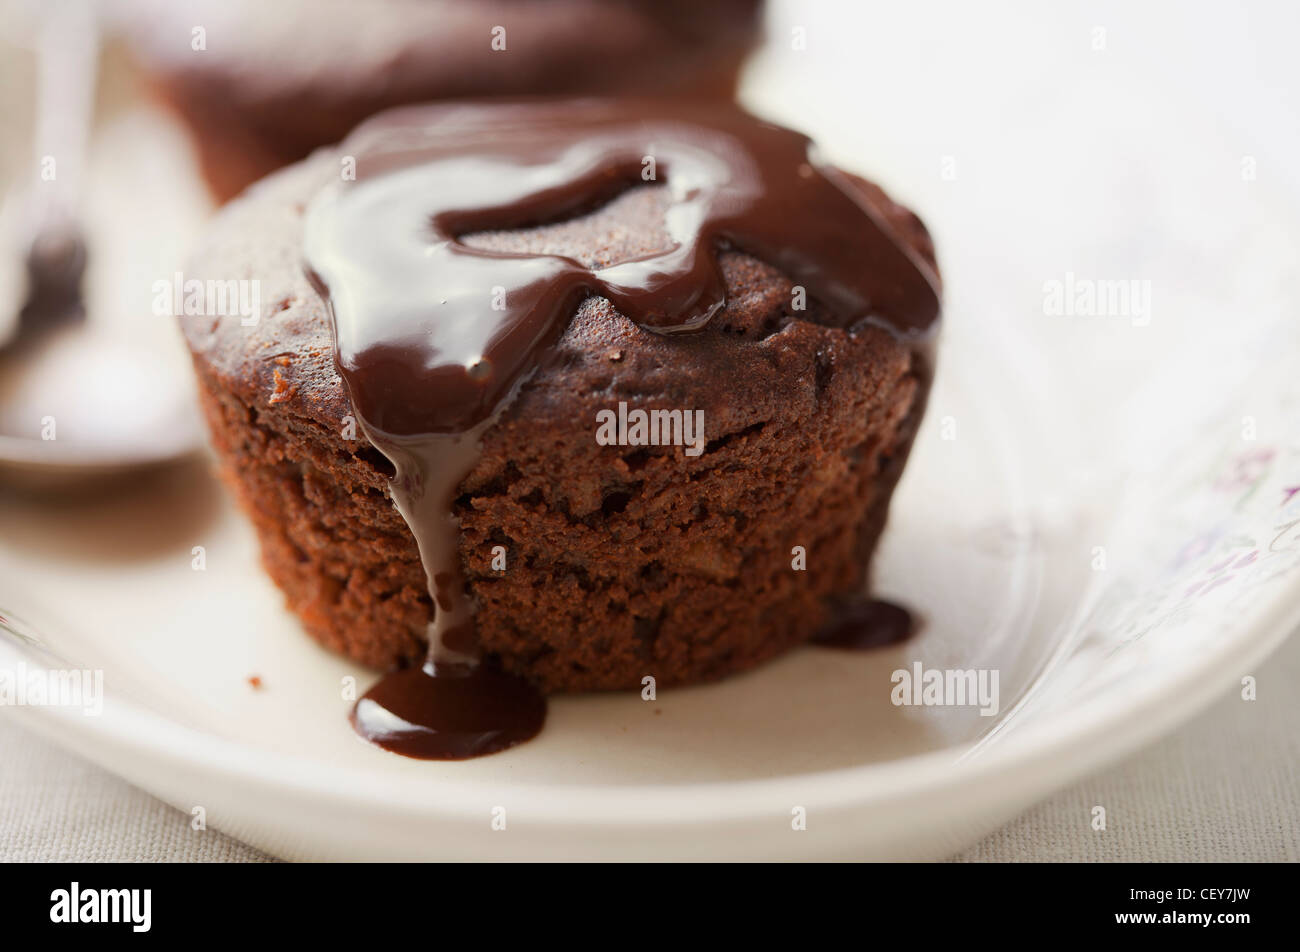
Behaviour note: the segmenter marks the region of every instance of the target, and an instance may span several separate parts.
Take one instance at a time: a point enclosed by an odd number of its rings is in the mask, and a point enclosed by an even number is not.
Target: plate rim
[[[1215,650],[1193,658],[1122,706],[1104,697],[1091,698],[1078,708],[1051,712],[1043,721],[1020,728],[1016,742],[995,745],[978,757],[959,762],[969,743],[870,764],[770,778],[661,785],[460,781],[439,776],[436,797],[429,797],[430,783],[391,784],[391,777],[332,766],[315,759],[263,750],[179,724],[126,698],[113,698],[100,717],[88,718],[75,708],[13,706],[19,720],[66,747],[74,747],[119,776],[149,786],[75,742],[79,738],[154,757],[187,768],[191,775],[211,774],[240,783],[241,789],[261,789],[365,811],[380,808],[432,820],[480,819],[484,801],[509,786],[513,797],[527,797],[530,824],[653,827],[734,823],[772,815],[773,803],[808,801],[812,789],[818,810],[859,808],[993,782],[1003,775],[1021,773],[1075,750],[1069,769],[1040,782],[1032,796],[1042,796],[1078,775],[1155,740],[1201,711],[1229,687],[1226,665],[1256,666],[1300,628],[1300,603],[1281,597],[1287,588],[1236,637],[1215,642]],[[15,643],[0,640],[0,658],[30,659]],[[648,801],[660,806],[657,814],[643,809]]]

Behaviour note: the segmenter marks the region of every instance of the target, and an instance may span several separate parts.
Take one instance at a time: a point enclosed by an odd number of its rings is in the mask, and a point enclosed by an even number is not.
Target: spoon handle
[[[81,317],[81,279],[85,269],[87,253],[80,212],[89,134],[97,84],[99,37],[94,11],[88,0],[52,0],[41,8],[38,40],[35,151],[36,179],[29,193],[26,232],[31,237],[26,256],[28,287],[17,336],[44,329],[67,316]]]

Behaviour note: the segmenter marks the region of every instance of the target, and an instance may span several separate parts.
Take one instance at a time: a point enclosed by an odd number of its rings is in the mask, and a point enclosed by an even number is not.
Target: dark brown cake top
[[[723,305],[725,293],[715,254],[725,243],[778,267],[845,322],[874,319],[902,336],[925,336],[937,319],[940,303],[931,279],[840,173],[815,162],[806,136],[756,119],[735,106],[627,99],[539,101],[400,109],[363,125],[342,147],[355,159],[355,173],[321,195],[307,213],[305,253],[309,269],[332,303],[340,369],[357,412],[373,430],[392,435],[463,432],[491,416],[588,294],[604,296],[640,325],[667,333],[697,330]],[[535,226],[589,210],[626,189],[650,181],[667,188],[669,248],[594,271],[566,256],[501,253],[460,242],[467,233]]]

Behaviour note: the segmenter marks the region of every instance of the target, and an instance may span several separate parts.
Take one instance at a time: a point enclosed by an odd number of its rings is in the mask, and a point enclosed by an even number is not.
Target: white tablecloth
[[[957,857],[958,861],[1300,861],[1300,658],[1300,637],[1293,637],[1257,672],[1258,699],[1250,703],[1230,694],[1174,734],[1108,770],[1054,796]],[[0,715],[0,861],[266,861],[272,858],[215,830],[192,831],[188,817],[125,782],[62,751]],[[1107,830],[1098,833],[1090,828],[1091,809],[1097,804],[1107,808]]]

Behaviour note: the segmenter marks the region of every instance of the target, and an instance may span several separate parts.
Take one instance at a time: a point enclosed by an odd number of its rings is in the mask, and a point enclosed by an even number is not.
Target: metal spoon
[[[87,325],[81,287],[87,260],[87,242],[79,215],[88,135],[93,113],[99,53],[98,23],[87,0],[54,0],[41,7],[38,59],[36,161],[32,185],[23,198],[22,230],[31,240],[18,243],[24,267],[8,270],[25,272],[25,293],[0,304],[10,307],[8,337],[0,340],[0,478],[43,487],[70,485],[176,460],[201,446],[201,435],[192,406],[150,386],[159,379],[157,358],[125,336]]]

